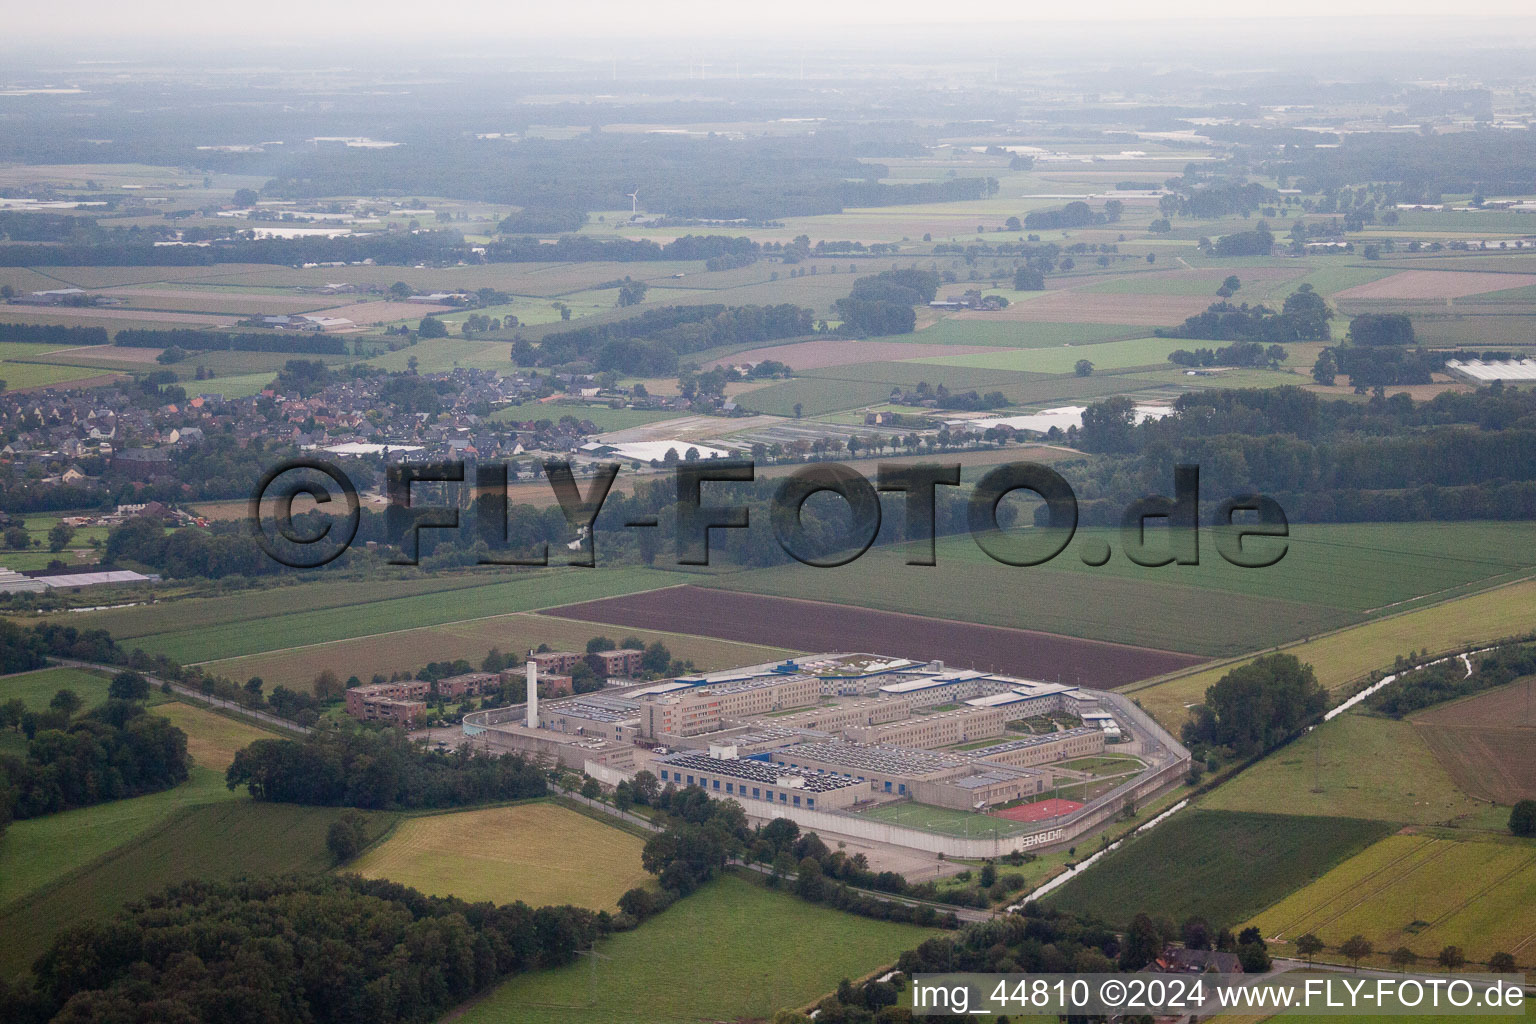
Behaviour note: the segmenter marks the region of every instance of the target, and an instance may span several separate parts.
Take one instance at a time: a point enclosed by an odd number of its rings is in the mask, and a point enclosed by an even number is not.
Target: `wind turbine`
[[[635,192],[623,194],[632,200],[632,215],[637,214],[638,190],[637,186]]]

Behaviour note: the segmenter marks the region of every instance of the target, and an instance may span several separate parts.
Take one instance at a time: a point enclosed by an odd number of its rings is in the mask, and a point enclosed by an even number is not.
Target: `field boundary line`
[[[1439,844],[1440,848],[1407,868],[1404,872],[1389,879],[1364,894],[1360,894],[1357,899],[1317,922],[1314,927],[1319,928],[1327,926],[1388,889],[1395,884],[1404,880],[1425,866],[1445,855],[1454,841],[1430,839],[1429,844]],[[1365,882],[1381,872],[1375,872],[1360,881]],[[1395,866],[1405,858],[1401,858],[1386,867]],[[1416,853],[1426,848],[1422,845],[1411,852]],[[1326,911],[1329,905],[1325,904],[1319,911]]]
[[[1494,889],[1501,883],[1536,864],[1536,855],[1535,853],[1503,874],[1492,880],[1462,901],[1432,921],[1416,935],[1422,935],[1431,932],[1446,921],[1470,907]]]
[[[1430,845],[1438,841],[1434,837],[1420,836],[1421,842],[1388,863],[1362,877],[1358,882],[1365,882],[1398,865],[1404,860],[1412,857],[1420,852]],[[1298,920],[1306,920],[1308,914],[1303,914],[1298,918],[1292,921],[1285,922],[1281,928],[1275,932],[1275,938],[1283,939],[1285,930],[1292,926]],[[1314,913],[1323,911],[1338,899],[1343,897],[1348,890],[1333,899],[1329,900],[1315,908]],[[1283,897],[1280,902],[1291,897]],[[1320,877],[1317,881],[1322,881]]]

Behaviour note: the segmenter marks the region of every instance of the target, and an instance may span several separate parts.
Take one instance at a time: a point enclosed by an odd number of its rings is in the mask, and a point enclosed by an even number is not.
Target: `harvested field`
[[[805,651],[870,651],[925,660],[939,659],[960,666],[1018,674],[1031,678],[1083,679],[1085,685],[1108,688],[1199,662],[1201,658],[1167,651],[1065,637],[1058,635],[809,601],[682,586],[647,593],[586,602],[542,611],[543,615],[621,626],[668,630]]]
[[[157,357],[165,350],[160,348],[121,347],[114,345],[104,346],[81,346],[56,350],[50,353],[50,357],[63,361],[67,359],[108,360],[113,362],[155,364]]]
[[[1515,288],[1536,284],[1536,275],[1489,272],[1473,272],[1418,270],[1407,270],[1376,281],[1351,287],[1338,292],[1336,296],[1340,300],[1359,299],[1377,300],[1396,299],[1446,299]]]
[[[1483,694],[1414,715],[1411,720],[1426,744],[1460,787],[1469,794],[1509,806],[1519,800],[1536,797],[1536,709],[1536,677],[1531,677]]]
[[[393,301],[362,301],[326,307],[315,311],[328,316],[350,319],[361,325],[390,322],[405,319],[415,319],[429,315],[456,312],[470,312],[457,307]]]
[[[711,361],[704,366],[706,370],[721,365],[736,365],[772,359],[785,363],[795,370],[813,369],[851,364],[953,354],[965,354],[989,351],[989,346],[955,345],[873,341],[807,341],[778,346],[754,348]]]
[[[132,308],[221,314],[280,315],[308,312],[335,303],[332,298],[315,295],[269,293],[265,294],[190,287],[180,288],[127,286],[107,290],[105,294],[118,298]]]
[[[1187,317],[1205,310],[1216,298],[1209,295],[1121,295],[1085,293],[1079,289],[1064,289],[1045,292],[996,312],[961,312],[952,315],[954,319],[1032,322],[1127,324],[1143,326],[1164,326],[1176,324]]]
[[[386,840],[346,868],[368,878],[386,878],[429,894],[505,904],[520,900],[534,907],[568,904],[613,912],[622,893],[650,880],[640,863],[643,839],[556,804],[543,802],[408,818]]]
[[[7,309],[3,314],[5,319],[30,323],[61,323],[90,326],[103,325],[112,329],[112,325],[133,326],[144,322],[181,327],[194,327],[216,325],[233,325],[234,314],[172,313],[116,307],[87,307],[79,308],[26,306]]]

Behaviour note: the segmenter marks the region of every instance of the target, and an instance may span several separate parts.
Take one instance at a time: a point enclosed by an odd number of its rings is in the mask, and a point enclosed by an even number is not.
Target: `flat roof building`
[[[753,759],[728,759],[692,752],[669,755],[657,763],[658,779],[665,785],[702,787],[712,796],[739,800],[750,814],[772,816],[776,809],[764,805],[813,810],[834,810],[848,807],[855,803],[864,788],[854,780],[821,772],[790,770],[781,765]]]

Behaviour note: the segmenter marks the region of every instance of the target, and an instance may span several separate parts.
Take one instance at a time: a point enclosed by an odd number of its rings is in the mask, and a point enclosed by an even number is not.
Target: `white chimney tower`
[[[537,729],[539,724],[538,710],[537,675],[537,666],[531,650],[526,665],[526,681],[527,699],[526,724],[528,728]]]

